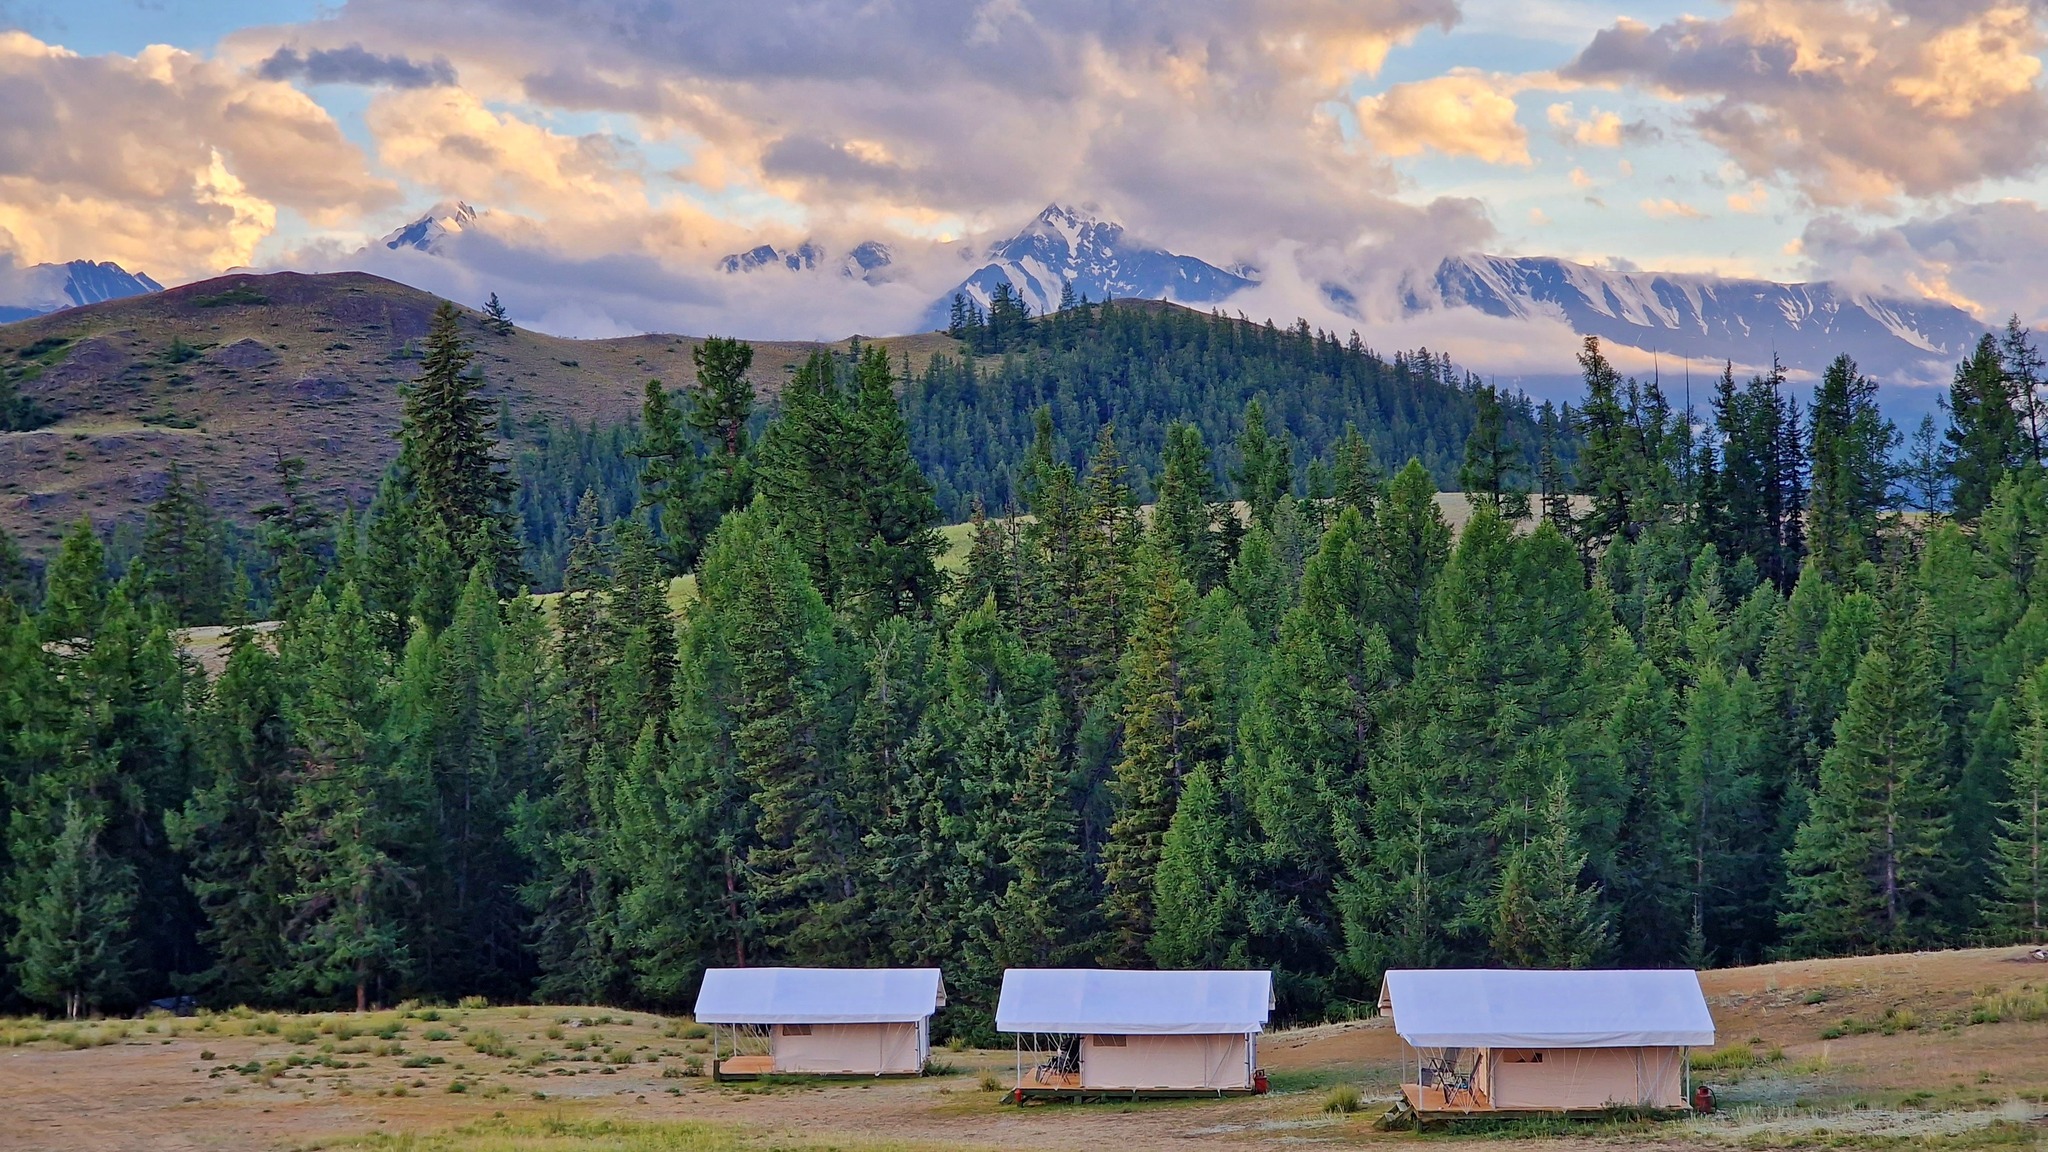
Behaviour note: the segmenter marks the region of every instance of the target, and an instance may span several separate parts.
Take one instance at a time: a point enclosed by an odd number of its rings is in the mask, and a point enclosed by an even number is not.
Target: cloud
[[[1564,141],[1584,146],[1607,148],[1619,148],[1623,142],[1624,124],[1619,114],[1595,109],[1584,119],[1576,118],[1572,103],[1551,104],[1547,110],[1547,120]]]
[[[2035,201],[2011,199],[1960,205],[1893,224],[1864,224],[1835,212],[1809,222],[1798,241],[1798,253],[1806,258],[1812,276],[1843,280],[1869,291],[1923,294],[1952,303],[1984,321],[1996,321],[2015,313],[2031,326],[2048,325],[2048,284],[2037,271],[2048,263],[2048,211]]]
[[[1768,190],[1761,181],[1753,181],[1746,190],[1729,193],[1726,198],[1727,207],[1733,212],[1751,214],[1763,212],[1769,198]]]
[[[2048,95],[2041,86],[2043,28],[2036,8],[1995,0],[1736,0],[1730,15],[1716,21],[1687,16],[1654,28],[1626,17],[1598,34],[1560,74],[1580,83],[1643,85],[1686,105],[1685,122],[1757,179],[1788,178],[1810,201],[1825,206],[1886,207],[1898,197],[1933,197],[1966,189],[1986,180],[2032,174],[2048,157]]]
[[[1414,155],[1429,148],[1450,155],[1471,156],[1493,164],[1530,165],[1526,132],[1516,120],[1515,80],[1463,70],[1427,80],[1394,85],[1382,94],[1359,100],[1356,110],[1362,132],[1380,150],[1394,156]]]
[[[464,90],[490,109],[540,122],[533,106],[632,117],[632,135],[685,154],[674,177],[721,197],[733,212],[846,231],[892,227],[958,234],[1011,225],[1053,200],[1094,200],[1137,230],[1183,249],[1227,243],[1226,260],[1289,233],[1340,244],[1366,242],[1408,214],[1386,155],[1350,138],[1330,106],[1421,29],[1455,24],[1458,0],[1131,0],[1111,6],[1074,0],[902,0],[873,4],[764,0],[745,5],[632,3],[625,0],[505,0],[479,21],[467,0],[349,0],[332,17],[286,29],[249,30],[230,38],[226,51],[262,61],[285,43],[301,54],[355,47],[372,56],[444,56],[461,74]]]
[[[1653,218],[1664,219],[1674,218],[1687,219],[1707,219],[1707,214],[1687,203],[1668,198],[1644,199],[1639,206],[1642,211]]]
[[[300,80],[314,84],[386,85],[399,88],[418,88],[455,85],[457,78],[453,66],[444,58],[438,57],[426,63],[417,62],[402,55],[381,56],[368,51],[359,43],[338,48],[313,50],[303,54],[291,47],[281,47],[258,67],[258,75],[267,80]]]
[[[26,263],[83,258],[113,260],[166,280],[209,273],[251,260],[256,245],[273,230],[279,208],[290,208],[316,222],[336,223],[395,202],[396,187],[368,171],[366,160],[325,111],[297,90],[164,46],[149,47],[135,56],[79,56],[20,32],[0,32],[0,248]]]

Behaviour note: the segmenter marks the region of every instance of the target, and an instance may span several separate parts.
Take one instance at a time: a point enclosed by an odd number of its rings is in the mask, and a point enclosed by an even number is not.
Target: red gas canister
[[[1265,1095],[1269,1090],[1269,1083],[1266,1071],[1258,1068],[1255,1072],[1252,1083],[1254,1094]]]
[[[1716,1110],[1717,1100],[1713,1089],[1709,1085],[1701,1084],[1695,1087],[1692,1097],[1692,1110],[1699,1114],[1710,1114]]]

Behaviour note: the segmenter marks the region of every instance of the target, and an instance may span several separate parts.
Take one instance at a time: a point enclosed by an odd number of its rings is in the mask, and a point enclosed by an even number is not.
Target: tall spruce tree
[[[462,332],[462,312],[446,301],[434,313],[424,345],[419,376],[405,393],[401,439],[417,502],[415,532],[438,533],[453,555],[455,573],[463,574],[484,563],[501,595],[516,591],[523,579],[518,540],[507,508],[513,489],[495,439],[492,405],[480,396],[481,374],[473,370],[475,351]],[[446,576],[444,563],[434,563],[430,576]],[[451,583],[459,590],[460,574]]]
[[[1528,493],[1516,485],[1513,478],[1520,464],[1521,452],[1509,439],[1505,414],[1498,390],[1492,385],[1479,385],[1470,391],[1475,409],[1474,427],[1465,444],[1465,454],[1458,478],[1460,486],[1469,498],[1483,498],[1492,505],[1496,513],[1513,521],[1528,515]]]
[[[177,623],[188,625],[219,624],[229,609],[230,583],[223,527],[209,506],[203,485],[186,483],[182,469],[173,462],[163,495],[152,505],[147,518],[144,544],[138,562],[147,596],[164,605]]]
[[[1211,728],[1211,687],[1203,681],[1193,649],[1194,589],[1170,563],[1159,562],[1120,680],[1122,751],[1110,786],[1117,810],[1104,851],[1105,910],[1112,932],[1108,956],[1128,963],[1145,958],[1154,928],[1154,897],[1161,854],[1185,777],[1197,766],[1217,759],[1216,735]]]
[[[1942,853],[1948,827],[1941,775],[1938,680],[1933,673],[1920,608],[1896,588],[1885,606],[1879,630],[1859,664],[1830,748],[1821,764],[1819,786],[1787,860],[1791,875],[1788,909],[1782,918],[1792,947],[1804,953],[1853,952],[1910,945],[1933,938],[1937,925],[1930,922],[1949,863]]]
[[[1973,522],[1985,509],[1999,480],[2018,462],[2022,431],[2011,379],[2000,354],[1996,338],[1986,332],[1970,355],[1957,366],[1948,397],[1949,427],[1947,431],[1948,471],[1953,486],[1951,500],[1956,517]]]
[[[1219,529],[1220,511],[1216,505],[1216,486],[1208,452],[1198,428],[1190,423],[1174,423],[1167,428],[1163,466],[1152,518],[1152,536],[1158,548],[1167,555],[1201,594],[1220,584],[1224,573],[1224,538]]]
[[[389,693],[383,674],[384,662],[355,588],[345,585],[332,607],[321,593],[309,601],[301,631],[309,650],[294,657],[307,671],[306,687],[289,712],[300,763],[292,783],[292,804],[282,819],[291,884],[284,898],[290,912],[285,929],[289,967],[273,973],[273,991],[282,995],[352,991],[356,1011],[367,1010],[373,988],[396,990],[409,963],[404,905],[417,890],[416,878],[398,856],[409,837],[405,799],[396,789],[382,733]]]
[[[136,880],[132,864],[107,854],[99,843],[107,820],[99,805],[84,797],[67,796],[55,819],[56,832],[38,868],[16,878],[20,895],[14,910],[17,927],[11,945],[24,994],[35,1001],[60,1006],[68,1019],[77,1019],[83,1012],[131,996],[132,919],[136,904]]]
[[[1876,382],[1864,376],[1846,353],[1831,363],[1817,388],[1809,422],[1809,459],[1811,463],[1811,495],[1808,519],[1811,552],[1825,574],[1836,583],[1846,582],[1858,564],[1878,557],[1880,512],[1890,503],[1894,466],[1890,460],[1899,443],[1898,431],[1878,410]]]
[[[1987,921],[2009,937],[2037,944],[2048,942],[2048,665],[2044,665],[2025,681],[2022,698],[2027,721],[2019,733],[2017,753],[2006,770],[2007,799],[1995,842],[1995,889],[1985,908]]]
[[[238,1003],[258,1002],[269,994],[272,975],[289,966],[285,946],[291,873],[285,855],[284,818],[292,800],[291,781],[297,766],[286,709],[286,688],[276,659],[252,633],[231,632],[229,658],[214,686],[203,718],[199,784],[182,807],[165,816],[173,845],[189,861],[186,879],[207,920],[200,939],[208,948],[211,964],[197,975],[197,984],[211,997]]]

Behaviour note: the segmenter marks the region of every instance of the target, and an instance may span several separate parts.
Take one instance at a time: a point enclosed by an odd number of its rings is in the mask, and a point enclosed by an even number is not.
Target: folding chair
[[[1473,1104],[1477,1104],[1475,1082],[1480,1063],[1484,1057],[1483,1051],[1475,1050],[1470,1066],[1461,1068],[1457,1065],[1463,1050],[1453,1049],[1447,1051],[1447,1070],[1441,1075],[1446,1107],[1452,1102],[1456,1094],[1462,1092]]]

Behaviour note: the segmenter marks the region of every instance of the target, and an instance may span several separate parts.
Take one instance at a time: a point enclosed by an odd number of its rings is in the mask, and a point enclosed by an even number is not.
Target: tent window
[[[787,1024],[782,1026],[782,1033],[787,1036],[808,1036],[812,1034],[812,1026],[805,1024]]]
[[[1092,1037],[1092,1044],[1101,1047],[1110,1047],[1119,1048],[1126,1047],[1126,1037],[1122,1035],[1096,1035]]]
[[[1542,1050],[1527,1049],[1501,1049],[1498,1055],[1499,1062],[1507,1064],[1532,1064],[1544,1062],[1544,1055]]]

